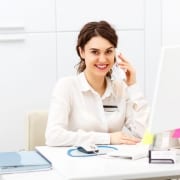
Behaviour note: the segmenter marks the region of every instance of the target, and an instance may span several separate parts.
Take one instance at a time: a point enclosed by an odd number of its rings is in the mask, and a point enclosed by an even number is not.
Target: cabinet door
[[[57,70],[58,78],[65,76],[73,75],[77,74],[75,73],[77,72],[75,67],[77,63],[78,63],[80,59],[76,52],[76,42],[78,34],[77,32],[59,32],[57,37],[57,58],[58,56],[57,63]]]
[[[178,23],[180,16],[180,1],[178,0],[166,0],[162,1],[162,31],[163,29],[162,36],[163,42],[162,42],[164,46],[177,45],[179,45],[180,43],[180,23]]]
[[[24,148],[25,132],[25,116],[26,112],[33,110],[44,110],[48,109],[49,102],[53,86],[56,80],[56,38],[55,34],[46,33],[42,34],[36,33],[31,34],[24,34],[24,40],[22,37],[18,39],[17,34],[14,34],[14,38],[0,41],[0,82],[1,86],[0,91],[0,136],[0,140],[1,144],[0,149],[1,151],[8,150],[18,150]]]
[[[106,20],[110,22],[115,25],[117,29],[140,29],[144,28],[144,0],[113,0],[109,1],[101,0],[90,0],[92,1],[78,0],[73,1],[71,0],[57,0],[56,6],[57,8],[57,30],[60,31],[67,31],[72,30],[76,31],[80,29],[82,25],[83,25],[89,21],[104,20]]]
[[[147,97],[150,104],[151,104],[153,99],[154,93],[154,89],[156,84],[158,67],[159,63],[161,50],[162,42],[162,2],[165,2],[161,0],[152,1],[146,0],[145,6],[145,18],[146,16],[145,25],[145,35],[144,33],[145,39],[145,87],[145,91],[146,97]]]
[[[23,29],[27,32],[44,32],[55,31],[55,0],[6,0],[2,0],[0,4],[0,32],[3,30],[9,31],[13,30],[14,31],[18,31],[22,29]]]

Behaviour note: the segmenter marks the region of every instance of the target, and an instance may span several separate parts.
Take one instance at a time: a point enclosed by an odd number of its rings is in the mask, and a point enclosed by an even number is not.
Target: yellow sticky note
[[[147,130],[144,134],[144,136],[142,140],[142,144],[147,144],[149,145],[153,144],[154,136],[153,134],[148,131]]]

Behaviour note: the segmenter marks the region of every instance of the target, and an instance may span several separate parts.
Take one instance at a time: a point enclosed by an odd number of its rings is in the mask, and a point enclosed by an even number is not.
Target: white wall
[[[118,49],[125,54],[137,69],[137,76],[140,86],[151,103],[155,83],[160,51],[162,44],[179,43],[180,39],[179,33],[180,25],[174,19],[178,20],[177,16],[180,16],[178,0],[113,0],[109,1],[103,0],[93,0],[89,1],[79,0],[74,1],[72,0],[13,0],[0,1],[0,82],[1,86],[0,91],[0,151],[5,150],[15,150],[24,149],[24,138],[25,112],[32,110],[37,110],[48,109],[51,92],[55,82],[58,78],[76,73],[74,66],[78,61],[75,49],[77,34],[83,24],[89,21],[100,20],[104,19],[112,23],[117,30],[119,37],[119,44]]]
[[[162,10],[163,8],[162,15],[162,42],[163,46],[178,45],[180,45],[180,24],[179,20],[180,16],[180,1],[178,0],[163,0],[162,3]]]
[[[52,89],[56,80],[56,50],[55,15],[55,1],[51,0],[30,0],[26,1],[22,0],[8,0],[4,1],[0,1],[0,87],[0,151],[7,150],[15,150],[24,149],[25,139],[25,116],[27,111],[39,109],[48,109],[49,101]]]
[[[146,0],[146,7],[145,14],[146,18],[145,25],[145,47],[146,45],[145,52],[145,89],[146,95],[149,101],[152,102],[153,92],[154,94],[154,88],[156,80],[156,75],[159,63],[161,50],[161,47],[164,46],[180,45],[180,22],[179,24],[180,13],[179,8],[180,10],[180,1],[178,0],[154,0],[150,1]]]

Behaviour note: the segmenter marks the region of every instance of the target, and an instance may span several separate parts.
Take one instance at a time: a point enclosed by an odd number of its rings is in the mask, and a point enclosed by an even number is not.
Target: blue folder
[[[45,170],[49,170],[53,167],[52,166],[51,162],[38,152],[36,151],[20,151],[18,152],[0,152],[0,174],[13,173],[23,172],[36,171]]]

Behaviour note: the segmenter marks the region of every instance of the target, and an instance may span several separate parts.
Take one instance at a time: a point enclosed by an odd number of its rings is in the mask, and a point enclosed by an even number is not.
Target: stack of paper
[[[52,165],[50,161],[49,161],[45,158],[39,153],[35,151],[21,151],[17,152],[0,152],[0,174],[10,173],[25,172],[33,171],[48,170],[52,168]]]
[[[109,156],[122,158],[135,160],[138,159],[143,158],[148,156],[148,153],[149,147],[150,146],[141,144],[138,144],[134,145],[122,145],[117,149],[119,150],[115,150],[108,153]]]

